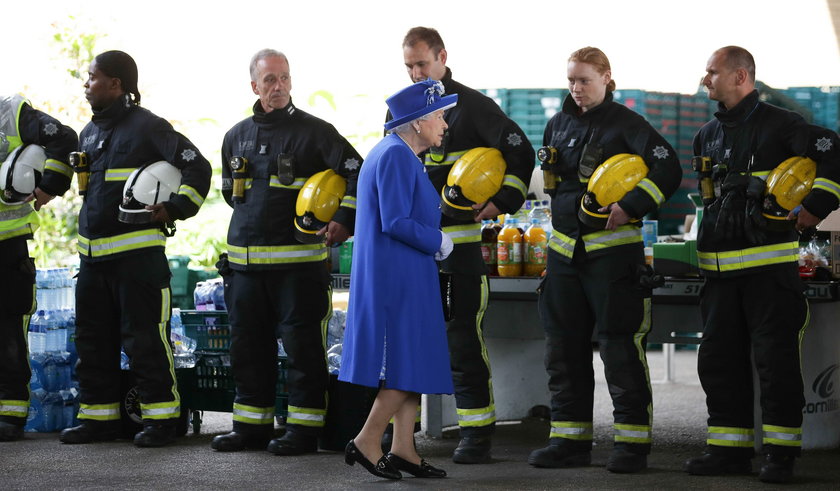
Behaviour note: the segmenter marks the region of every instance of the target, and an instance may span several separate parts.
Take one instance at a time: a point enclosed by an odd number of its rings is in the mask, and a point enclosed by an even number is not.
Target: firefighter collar
[[[260,123],[278,123],[286,120],[292,116],[297,110],[291,99],[289,103],[285,108],[278,110],[274,110],[267,114],[262,107],[259,99],[253,104],[254,121]]]

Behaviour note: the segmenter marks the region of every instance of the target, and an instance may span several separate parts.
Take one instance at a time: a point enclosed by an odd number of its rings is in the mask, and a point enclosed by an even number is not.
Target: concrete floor
[[[706,414],[703,394],[696,375],[696,351],[676,351],[674,382],[656,383],[665,377],[661,351],[649,353],[654,395],[654,445],[647,471],[636,475],[613,475],[603,468],[611,447],[611,405],[603,379],[603,370],[596,352],[594,359],[597,382],[595,398],[595,444],[592,466],[575,469],[536,469],[525,463],[529,452],[546,444],[549,426],[546,420],[534,418],[499,425],[494,441],[493,464],[469,466],[454,464],[448,459],[457,443],[457,432],[449,431],[439,440],[418,435],[418,450],[430,462],[447,470],[450,476],[443,480],[422,480],[409,477],[397,482],[376,479],[358,466],[350,467],[344,464],[342,453],[329,452],[297,457],[279,457],[260,451],[225,454],[212,451],[208,446],[213,435],[229,431],[230,413],[205,413],[201,434],[189,434],[171,446],[159,449],[140,449],[125,441],[78,446],[61,445],[56,434],[27,434],[24,441],[0,444],[0,490],[19,489],[353,489],[413,488],[430,489],[625,489],[634,488],[661,489],[752,489],[767,488],[754,475],[721,478],[689,476],[681,471],[682,461],[701,452],[704,443]],[[840,449],[805,451],[797,466],[797,481],[787,489],[840,489]]]

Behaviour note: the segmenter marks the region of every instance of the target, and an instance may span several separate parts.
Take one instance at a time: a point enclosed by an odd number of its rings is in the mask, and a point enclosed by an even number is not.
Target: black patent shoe
[[[395,480],[401,479],[402,475],[399,471],[388,459],[384,454],[375,465],[365,457],[355,444],[353,440],[350,440],[345,449],[345,463],[351,466],[358,462],[370,473],[377,476]]]
[[[96,442],[112,441],[120,438],[120,427],[119,422],[115,423],[90,422],[86,421],[77,426],[65,429],[60,434],[59,439],[62,443],[69,444],[84,444]]]
[[[409,462],[394,454],[389,452],[385,457],[393,464],[396,469],[407,472],[412,475],[419,478],[444,478],[447,474],[445,470],[434,467],[423,459],[422,458],[419,465]]]
[[[134,438],[134,444],[138,447],[160,447],[165,446],[175,441],[176,437],[176,430],[175,425],[159,423],[144,423],[143,430],[137,433]]]
[[[770,483],[790,483],[793,479],[793,469],[795,461],[795,456],[786,456],[766,454],[760,469],[759,478],[760,481]]]
[[[317,437],[303,434],[288,429],[285,434],[281,437],[273,439],[270,441],[266,449],[269,452],[281,456],[291,456],[317,452],[318,444]]]
[[[211,442],[211,448],[218,451],[225,452],[231,452],[240,451],[248,449],[255,450],[265,450],[270,440],[270,436],[260,435],[262,436],[252,435],[233,431],[227,434],[215,436]]]
[[[751,461],[749,458],[738,458],[706,452],[700,456],[689,459],[684,463],[684,470],[688,473],[694,475],[716,476],[730,474],[750,474],[752,470]]]

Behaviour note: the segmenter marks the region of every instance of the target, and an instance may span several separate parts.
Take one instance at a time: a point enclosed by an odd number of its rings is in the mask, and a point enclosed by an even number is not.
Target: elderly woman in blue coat
[[[345,460],[350,466],[359,461],[373,475],[400,480],[402,470],[417,477],[445,477],[445,471],[431,466],[417,454],[413,441],[414,423],[420,394],[451,394],[453,390],[436,260],[443,260],[452,251],[452,241],[440,229],[439,197],[427,175],[418,154],[441,144],[447,125],[443,118],[444,110],[455,105],[458,95],[444,96],[444,88],[440,82],[427,79],[399,91],[386,101],[393,118],[384,125],[389,134],[370,151],[358,179],[357,208],[349,304],[340,380],[380,389],[365,424],[360,432],[346,447]],[[395,421],[391,452],[384,456],[379,443],[391,417]]]

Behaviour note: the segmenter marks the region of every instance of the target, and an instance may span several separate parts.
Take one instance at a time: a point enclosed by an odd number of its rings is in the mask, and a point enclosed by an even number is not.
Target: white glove
[[[449,256],[453,249],[454,245],[452,240],[446,233],[442,232],[441,233],[442,238],[441,243],[439,250],[435,254],[435,260],[440,261],[444,260]]]

